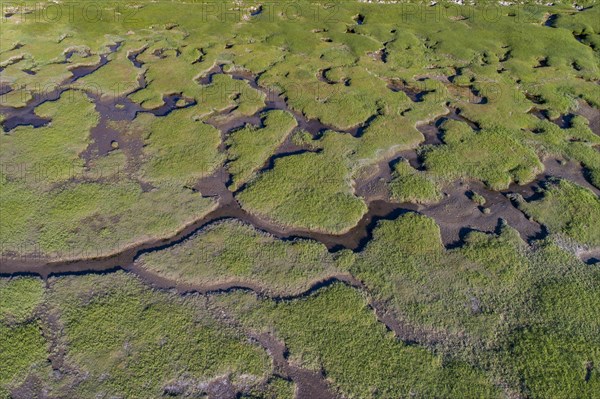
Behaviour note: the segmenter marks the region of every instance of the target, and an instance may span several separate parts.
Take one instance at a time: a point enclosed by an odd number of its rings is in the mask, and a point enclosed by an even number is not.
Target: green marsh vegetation
[[[126,128],[122,122],[112,123],[125,135],[136,129],[135,137],[146,145],[141,159],[133,159],[127,152],[127,173],[179,199],[177,209],[184,209],[194,196],[182,186],[193,187],[196,179],[207,176],[227,159],[233,175],[232,189],[243,188],[238,198],[248,210],[282,224],[339,233],[353,226],[365,211],[365,204],[352,194],[352,181],[362,167],[396,155],[400,151],[416,148],[424,139],[415,127],[438,118],[452,108],[481,128],[476,132],[446,121],[444,145],[424,148],[425,169],[438,179],[450,181],[460,177],[481,180],[494,189],[504,189],[510,182],[527,183],[542,171],[541,162],[546,154],[556,154],[583,163],[593,183],[598,185],[600,168],[599,139],[587,129],[584,117],[572,117],[566,130],[527,112],[536,107],[551,119],[576,111],[579,100],[599,106],[597,51],[597,6],[575,13],[570,6],[495,7],[493,15],[484,9],[441,2],[436,7],[422,8],[414,4],[401,5],[352,3],[331,5],[299,1],[294,16],[273,6],[251,17],[249,6],[226,3],[214,10],[183,2],[127,3],[106,4],[102,21],[85,21],[82,5],[75,5],[72,14],[51,20],[40,9],[24,15],[27,6],[6,19],[1,50],[4,81],[16,89],[2,97],[5,105],[15,105],[52,88],[72,76],[72,68],[99,63],[102,53],[108,58],[107,64],[69,85],[75,89],[100,94],[103,99],[127,94],[128,99],[146,108],[160,107],[165,96],[177,94],[195,101],[198,105],[160,117],[139,114]],[[274,151],[276,139],[268,145],[244,130],[225,138],[229,154],[219,154],[219,133],[202,122],[214,116],[218,119],[252,115],[263,107],[267,98],[244,81],[216,73],[207,85],[200,82],[217,63],[227,71],[245,71],[258,77],[258,84],[282,95],[291,109],[340,130],[368,122],[356,139],[332,132],[310,143],[324,151],[319,154],[296,154],[276,160],[273,169],[255,177],[257,165],[262,165]],[[5,141],[3,157],[13,161],[35,156],[37,145],[25,146],[27,138],[39,132],[27,127],[19,127]],[[83,126],[53,153],[52,162],[74,162],[77,170],[84,167],[79,155],[89,140]],[[56,140],[68,130],[68,122],[49,109],[59,103],[45,103],[36,111],[41,115],[48,111],[53,123],[46,127],[48,140]],[[71,106],[81,114],[93,105],[78,91]],[[93,128],[95,117],[64,112],[73,122],[82,119]],[[178,221],[188,221],[199,213],[191,208]],[[401,196],[418,200],[424,193],[415,191]],[[282,137],[286,128],[274,127],[273,136]],[[550,26],[543,26],[549,14],[558,14]],[[353,18],[359,13],[367,18],[361,25]],[[388,88],[392,82],[401,82],[402,90]],[[128,185],[129,176],[121,176],[118,184]],[[249,152],[250,140],[261,148]],[[126,235],[117,234],[119,241],[130,242]],[[143,75],[146,84],[140,88],[138,78]],[[225,10],[234,16],[223,21]],[[163,222],[154,220],[147,224],[154,226]]]
[[[249,125],[232,133],[228,139],[228,153],[229,157],[228,168],[229,173],[231,173],[233,182],[231,188],[234,191],[251,178],[256,171],[262,167],[269,157],[283,143],[297,123],[291,114],[277,110],[268,112],[263,115],[263,121],[264,127],[259,128]]]
[[[57,314],[64,328],[64,339],[68,349],[65,361],[77,368],[92,374],[75,389],[84,397],[89,397],[98,392],[129,397],[155,397],[163,395],[167,386],[175,386],[182,391],[175,395],[191,394],[201,394],[203,384],[226,374],[234,384],[257,385],[269,370],[269,361],[265,351],[248,343],[239,334],[219,323],[207,313],[201,297],[180,298],[172,294],[157,292],[147,288],[134,278],[121,272],[107,276],[91,276],[57,279],[52,282],[48,300],[52,311]]]
[[[461,178],[468,178],[482,181],[492,189],[499,190],[505,189],[514,181],[520,184],[525,184],[532,181],[543,170],[543,166],[534,151],[521,144],[510,131],[503,129],[483,130],[479,132],[473,132],[465,123],[459,122],[446,129],[443,138],[445,145],[437,147],[428,147],[423,155],[425,168],[433,173],[451,181]]]
[[[454,359],[460,359],[485,370],[492,380],[506,388],[505,392],[525,392],[532,397],[558,396],[568,397],[567,392],[578,392],[584,397],[592,397],[597,378],[592,372],[586,377],[587,370],[597,357],[597,338],[589,337],[595,325],[594,315],[598,299],[592,284],[598,271],[590,268],[549,239],[530,249],[513,229],[505,225],[498,234],[470,233],[461,248],[446,250],[441,244],[439,229],[430,218],[409,214],[394,221],[381,221],[374,233],[374,239],[350,267],[351,272],[365,283],[367,289],[393,312],[397,320],[406,327],[407,339],[416,340]],[[559,323],[552,322],[554,316],[563,318]],[[570,301],[571,295],[580,295],[576,300]],[[565,339],[574,344],[569,346]]]
[[[235,313],[247,328],[273,334],[288,345],[290,361],[309,369],[324,372],[335,389],[345,397],[353,398],[374,397],[402,397],[410,395],[456,397],[496,397],[500,394],[492,385],[485,375],[463,363],[445,362],[422,347],[408,346],[398,341],[380,324],[360,293],[351,288],[336,284],[306,298],[276,303],[268,299],[258,300],[250,295],[239,293],[214,297],[219,305]]]
[[[149,117],[144,120],[140,120],[139,130],[146,133],[144,156],[146,161],[142,167],[142,178],[152,183],[172,184],[177,183],[182,186],[192,186],[199,179],[212,173],[223,161],[223,156],[219,153],[218,148],[221,142],[220,132],[215,128],[197,119],[199,109],[196,106],[181,110],[177,110],[164,117]]]
[[[283,296],[303,292],[316,282],[341,273],[340,268],[349,257],[345,254],[330,254],[324,245],[311,240],[283,241],[240,222],[229,219],[209,226],[198,232],[196,236],[179,245],[167,250],[155,252],[142,256],[139,261],[142,267],[161,276],[184,285],[188,284],[198,286],[217,287],[231,283],[241,285],[247,284],[259,287],[269,294]]]
[[[367,210],[365,202],[354,194],[351,185],[351,176],[352,172],[349,156],[351,149],[349,142],[355,139],[350,136],[340,136],[336,133],[328,131],[317,145],[322,146],[320,152],[307,152],[275,160],[273,168],[264,172],[249,184],[247,188],[236,195],[242,206],[250,212],[267,218],[284,225],[294,227],[334,233],[343,233],[356,224]]]
[[[40,10],[3,17],[0,61],[2,85],[14,89],[1,97],[0,121],[9,123],[13,106],[20,106],[65,84],[61,97],[34,108],[35,115],[52,120],[42,127],[20,126],[0,135],[0,201],[2,250],[11,256],[36,252],[58,258],[104,254],[145,239],[168,236],[217,206],[192,187],[224,165],[233,174],[230,187],[245,211],[286,227],[339,234],[351,230],[369,208],[353,189],[362,169],[398,157],[402,151],[417,149],[423,167],[416,170],[404,161],[394,163],[388,187],[393,201],[429,204],[440,200],[445,186],[458,179],[482,181],[492,190],[505,190],[511,183],[526,184],[540,177],[545,160],[553,157],[581,164],[590,183],[600,188],[600,140],[582,106],[600,107],[598,52],[600,8],[590,1],[580,3],[591,8],[577,12],[570,3],[559,1],[553,6],[462,7],[442,0],[436,5],[300,2],[293,16],[274,5],[251,17],[248,5],[223,2],[223,8],[202,11],[201,5],[175,1],[106,3],[102,21],[83,21],[83,4],[73,4],[74,18],[47,19]],[[144,267],[178,283],[204,284],[238,282],[263,288],[263,295],[233,292],[212,296],[183,296],[150,289],[126,273],[51,278],[47,289],[38,279],[0,279],[0,397],[7,397],[26,380],[35,377],[55,395],[145,397],[201,394],[208,382],[225,375],[249,397],[293,397],[293,384],[271,375],[272,365],[266,352],[248,339],[248,331],[269,332],[288,346],[290,362],[324,374],[333,388],[348,397],[468,397],[593,398],[599,390],[598,270],[575,257],[581,247],[592,250],[600,245],[598,201],[594,193],[567,180],[550,180],[537,199],[515,202],[526,215],[550,230],[547,238],[525,243],[516,231],[502,223],[495,233],[469,232],[460,247],[445,249],[436,222],[414,212],[378,223],[368,244],[355,252],[331,253],[312,240],[283,241],[234,220],[212,224],[181,244],[141,257]],[[121,102],[158,110],[172,94],[191,101],[163,117],[141,112],[129,119],[99,113],[93,101],[127,97]],[[245,80],[235,79],[231,71],[256,78],[259,85],[283,96],[290,110],[328,126],[315,135],[299,130],[289,112],[265,108],[272,100]],[[361,290],[337,283],[289,301],[268,298],[302,293],[314,282],[339,273],[352,275],[365,285]],[[87,150],[97,144],[93,129],[106,122],[120,137],[111,151],[86,158]],[[214,127],[262,110],[264,127],[247,126],[226,134]],[[397,338],[380,323],[369,303],[391,315],[403,328]],[[292,142],[307,150],[276,158],[264,171],[277,149],[290,135]],[[56,379],[47,359],[57,354],[64,347],[64,379]],[[441,143],[432,145],[421,132],[424,125],[439,126]],[[98,65],[105,56],[109,62],[77,80],[82,66]],[[472,193],[471,200],[484,207],[481,193]],[[219,64],[226,73],[206,77]],[[62,5],[48,2],[48,12]]]
[[[519,206],[524,212],[535,220],[547,226],[551,231],[562,234],[567,238],[581,244],[594,247],[600,245],[600,232],[597,227],[600,222],[600,202],[597,196],[589,190],[569,181],[561,179],[547,183],[540,199],[527,202],[522,199],[518,199]]]
[[[413,169],[407,161],[402,160],[396,163],[389,186],[391,199],[398,202],[429,203],[434,203],[441,199],[440,184],[432,177],[429,174]]]
[[[28,374],[36,371],[47,372],[46,356],[48,344],[41,332],[40,323],[36,316],[36,312],[43,298],[43,285],[41,281],[32,278],[0,279],[0,337],[0,363],[2,367],[0,371],[0,398],[10,398],[10,388],[20,385]]]
[[[207,395],[211,382],[223,379],[241,391],[265,397],[272,393],[289,391],[290,386],[271,378],[271,363],[267,354],[260,346],[251,343],[239,332],[215,318],[206,307],[205,298],[198,296],[181,297],[175,294],[153,290],[143,285],[133,276],[120,272],[116,274],[53,278],[45,289],[41,280],[33,278],[0,279],[0,329],[2,336],[0,356],[3,366],[0,376],[0,397],[7,398],[23,387],[59,396],[94,397],[100,394],[136,398],[171,396]],[[36,384],[24,383],[26,379]]]

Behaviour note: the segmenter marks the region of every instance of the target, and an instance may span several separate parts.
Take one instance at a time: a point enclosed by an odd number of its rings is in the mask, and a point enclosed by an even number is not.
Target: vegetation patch
[[[11,399],[10,391],[23,382],[30,373],[39,370],[47,373],[47,342],[41,332],[39,321],[35,318],[35,311],[41,301],[43,294],[43,286],[40,280],[29,278],[19,278],[10,280],[4,279],[0,280],[0,337],[0,365],[0,398]]]
[[[462,177],[480,180],[493,189],[497,190],[506,189],[512,181],[522,184],[530,182],[544,169],[535,152],[520,143],[509,131],[502,129],[485,130],[478,132],[462,129],[449,129],[444,135],[445,145],[430,147],[424,154],[424,166],[432,173],[441,177],[452,180]]]
[[[145,287],[135,279],[122,272],[104,276],[91,276],[55,279],[52,283],[49,300],[52,311],[59,316],[65,332],[64,339],[68,347],[67,362],[91,376],[75,387],[77,395],[83,397],[93,396],[98,392],[129,397],[159,397],[171,392],[177,396],[206,394],[210,380],[224,376],[236,387],[257,385],[269,370],[269,358],[263,350],[250,344],[235,331],[217,322],[206,310],[203,299],[199,297],[180,298],[171,294],[157,292]]]
[[[352,193],[350,178],[350,168],[345,154],[337,149],[344,148],[334,137],[335,133],[330,133],[323,140],[325,149],[318,153],[311,152],[288,156],[275,160],[274,167],[259,176],[241,192],[237,196],[243,207],[251,212],[288,226],[334,233],[343,233],[355,225],[368,209],[363,201]]]
[[[518,198],[519,207],[532,218],[549,227],[552,231],[563,234],[567,237],[584,245],[595,246],[600,245],[600,201],[596,195],[587,189],[562,179],[547,184],[540,199],[528,202]]]
[[[267,160],[283,142],[297,124],[293,116],[285,111],[276,110],[267,112],[263,116],[263,121],[264,127],[258,128],[251,125],[247,125],[243,128],[232,133],[227,141],[228,147],[228,170],[232,175],[232,184],[231,189],[234,191],[251,178],[255,172],[263,166]]]
[[[235,285],[249,285],[259,287],[272,295],[291,295],[305,291],[313,283],[339,273],[338,264],[340,256],[329,253],[324,245],[308,240],[283,241],[243,223],[232,220],[227,220],[206,227],[186,242],[163,251],[152,252],[141,257],[139,261],[142,267],[169,279],[184,284],[217,288],[231,283]]]
[[[461,363],[444,363],[442,359],[419,347],[408,346],[396,340],[376,319],[374,314],[366,305],[364,297],[352,288],[337,284],[305,298],[286,302],[274,302],[267,300],[258,300],[246,294],[235,294],[216,298],[229,309],[234,309],[247,327],[264,331],[272,331],[285,342],[289,350],[290,358],[294,363],[312,370],[323,370],[340,394],[349,398],[378,397],[405,397],[411,393],[428,397],[440,396],[445,397],[495,397],[499,394],[483,374]]]
[[[394,201],[401,202],[432,203],[436,202],[441,199],[440,185],[431,177],[427,174],[413,169],[408,162],[402,160],[396,163],[389,186],[391,197]]]

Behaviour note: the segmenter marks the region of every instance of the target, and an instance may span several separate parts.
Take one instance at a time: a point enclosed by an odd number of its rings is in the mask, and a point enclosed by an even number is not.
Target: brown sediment
[[[312,371],[290,364],[287,358],[288,352],[287,347],[270,334],[266,333],[254,334],[250,336],[263,347],[264,347],[272,358],[275,374],[287,380],[293,381],[296,386],[295,399],[333,399],[339,397],[333,393],[331,388],[324,378],[322,373]]]
[[[421,90],[417,88],[408,85],[406,81],[399,79],[390,79],[387,83],[387,87],[394,92],[402,92],[413,102],[422,102],[425,95],[432,91],[426,90]]]
[[[545,177],[557,177],[563,179],[568,180],[588,189],[598,196],[600,196],[600,189],[591,184],[586,178],[586,174],[585,170],[579,162],[572,160],[568,161],[561,159],[548,158],[544,162],[545,169],[544,174]]]
[[[175,110],[187,108],[196,104],[195,100],[184,97],[181,93],[177,93],[163,96],[163,105],[152,109],[144,108],[126,97],[120,98],[106,98],[90,92],[85,92],[92,101],[100,117],[98,124],[90,130],[91,141],[87,148],[80,155],[87,165],[91,160],[105,156],[111,151],[115,149],[113,142],[126,154],[130,165],[138,162],[141,157],[144,144],[142,135],[128,135],[120,129],[113,127],[115,122],[131,121],[140,113],[149,113],[158,117],[165,116]],[[179,103],[183,99],[183,104]]]
[[[209,123],[226,133],[232,130],[241,127],[246,123],[250,123],[255,125],[260,126],[260,115],[265,112],[271,110],[283,110],[293,115],[297,122],[297,129],[303,130],[311,134],[314,138],[318,138],[326,131],[331,131],[349,134],[355,137],[360,137],[373,120],[381,114],[380,110],[363,122],[353,126],[342,128],[326,124],[317,119],[312,119],[308,118],[303,114],[289,107],[285,97],[277,90],[259,85],[258,80],[259,76],[253,74],[247,70],[233,69],[235,70],[225,72],[223,68],[224,64],[216,64],[200,78],[196,81],[202,85],[207,85],[212,83],[213,76],[219,74],[225,74],[229,75],[234,79],[246,81],[252,88],[265,94],[265,106],[259,110],[254,115],[248,116],[235,116],[232,118],[225,118],[220,120],[217,116],[222,116],[231,112],[231,108],[226,110],[209,119]]]
[[[587,119],[589,123],[589,127],[592,132],[600,136],[600,110],[594,107],[582,100],[578,102],[578,107],[575,113]]]
[[[370,203],[374,201],[389,201],[390,197],[388,185],[392,178],[392,172],[391,163],[392,163],[399,159],[399,154],[392,157],[387,157],[375,164],[367,166],[366,168],[361,171],[360,175],[354,178],[353,186],[355,195],[362,198],[366,203]]]
[[[425,215],[434,219],[440,228],[443,244],[449,248],[461,246],[465,235],[472,231],[495,232],[502,224],[501,220],[507,221],[508,225],[518,230],[522,238],[526,241],[544,237],[546,233],[542,226],[530,220],[519,210],[513,205],[507,195],[513,190],[509,189],[505,192],[490,191],[482,183],[473,181],[458,181],[444,189],[443,199],[436,204],[428,205],[419,211]],[[472,201],[469,197],[472,191],[482,195],[486,200],[485,205],[481,206]]]
[[[236,399],[238,396],[238,390],[231,382],[227,376],[222,377],[214,379],[208,385],[205,390],[208,394],[208,399]]]
[[[205,226],[216,221],[231,218],[240,220],[283,240],[291,240],[299,238],[310,239],[320,242],[333,252],[345,248],[360,252],[370,239],[378,221],[382,219],[394,219],[408,212],[420,213],[433,218],[440,226],[444,244],[450,247],[459,245],[464,234],[471,230],[496,231],[500,219],[506,220],[508,224],[517,229],[525,240],[541,238],[547,234],[544,228],[536,223],[527,219],[510,201],[508,194],[517,193],[527,196],[533,195],[538,181],[522,186],[514,184],[502,192],[491,191],[478,182],[457,182],[447,188],[444,198],[438,203],[430,205],[418,205],[410,203],[395,203],[383,200],[374,200],[369,203],[367,212],[354,227],[342,234],[332,234],[282,226],[249,213],[241,208],[225,186],[226,175],[220,174],[208,178],[215,180],[215,194],[220,197],[220,206],[205,216],[183,227],[171,237],[146,241],[105,256],[63,260],[52,260],[27,256],[3,257],[0,266],[0,274],[32,273],[47,277],[52,274],[61,273],[100,272],[120,267],[127,269],[133,267],[134,260],[144,253],[161,250],[180,243],[192,236]],[[579,178],[575,177],[576,167],[572,166],[565,168],[554,160],[549,160],[543,178],[550,176],[561,177],[586,183],[579,171]],[[472,189],[486,198],[485,208],[489,208],[489,213],[484,213],[483,209],[469,199],[468,194]],[[206,191],[199,182],[198,189]]]
[[[407,160],[412,167],[417,170],[425,170],[419,155],[419,151],[423,146],[432,145],[440,145],[444,144],[443,139],[443,132],[442,125],[449,120],[455,120],[463,122],[469,125],[472,129],[476,131],[480,130],[480,126],[476,123],[465,117],[460,114],[460,109],[453,107],[447,106],[447,112],[429,121],[420,122],[415,125],[415,128],[423,135],[425,140],[416,148],[402,151],[398,155]]]
[[[29,399],[33,398],[48,399],[52,399],[54,398],[48,395],[46,383],[40,378],[36,375],[32,373],[29,373],[21,384],[11,389],[9,398],[14,399]]]

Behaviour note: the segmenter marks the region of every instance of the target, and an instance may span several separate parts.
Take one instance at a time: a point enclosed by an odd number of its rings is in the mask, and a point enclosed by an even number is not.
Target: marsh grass
[[[217,286],[231,282],[243,285],[245,283],[263,288],[267,292],[273,295],[289,295],[307,290],[311,284],[340,272],[338,267],[339,255],[329,253],[322,244],[309,240],[283,241],[238,221],[227,220],[208,226],[188,241],[171,249],[145,255],[139,261],[142,267],[169,279],[180,283],[206,287]]]

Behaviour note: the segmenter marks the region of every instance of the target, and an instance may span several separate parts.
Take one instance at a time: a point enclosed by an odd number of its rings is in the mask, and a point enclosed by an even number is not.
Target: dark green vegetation
[[[272,331],[287,343],[292,360],[305,367],[316,371],[323,370],[344,397],[355,398],[372,397],[406,397],[410,394],[425,397],[495,397],[499,394],[482,372],[476,371],[462,363],[445,362],[440,358],[421,348],[406,345],[398,341],[378,322],[360,294],[347,287],[335,285],[305,299],[281,303],[274,303],[268,300],[258,301],[251,296],[233,295],[216,299],[227,308],[233,307],[247,327],[268,332]]]
[[[40,370],[47,373],[49,370],[46,364],[46,356],[48,345],[40,330],[39,322],[34,315],[34,311],[39,305],[43,296],[43,286],[41,281],[33,279],[20,279],[12,281],[0,280],[0,365],[0,398],[9,398],[9,388],[22,383],[30,370]]]
[[[527,202],[519,198],[519,205],[525,213],[554,231],[563,234],[576,242],[594,247],[600,245],[600,206],[600,200],[595,194],[588,190],[566,180],[550,181],[543,192],[541,199]]]
[[[440,0],[437,5],[304,1],[289,3],[196,2],[180,1],[84,3],[34,2],[3,4],[0,68],[0,330],[0,398],[66,397],[83,398],[235,397],[254,398],[331,397],[362,398],[597,398],[600,391],[600,200],[600,6],[587,0],[580,11],[564,0],[553,5],[463,6]],[[465,200],[474,214],[453,215],[448,200]],[[32,276],[6,276],[14,271],[46,275],[46,282]],[[51,275],[54,266],[79,273]],[[456,244],[445,239],[451,229],[458,231]],[[61,263],[68,259],[85,259],[82,263]]]
[[[0,356],[3,365],[0,382],[0,394],[7,399],[10,391],[16,392],[25,380],[33,381],[61,397],[92,398],[101,395],[137,398],[159,397],[163,395],[201,395],[211,391],[211,382],[224,379],[242,390],[262,392],[270,369],[268,357],[262,348],[249,343],[235,331],[213,318],[207,311],[204,298],[196,296],[183,299],[176,295],[152,291],[132,277],[119,273],[106,276],[91,276],[54,279],[45,291],[38,279],[22,279],[3,281],[0,287],[1,296],[2,336]]]

